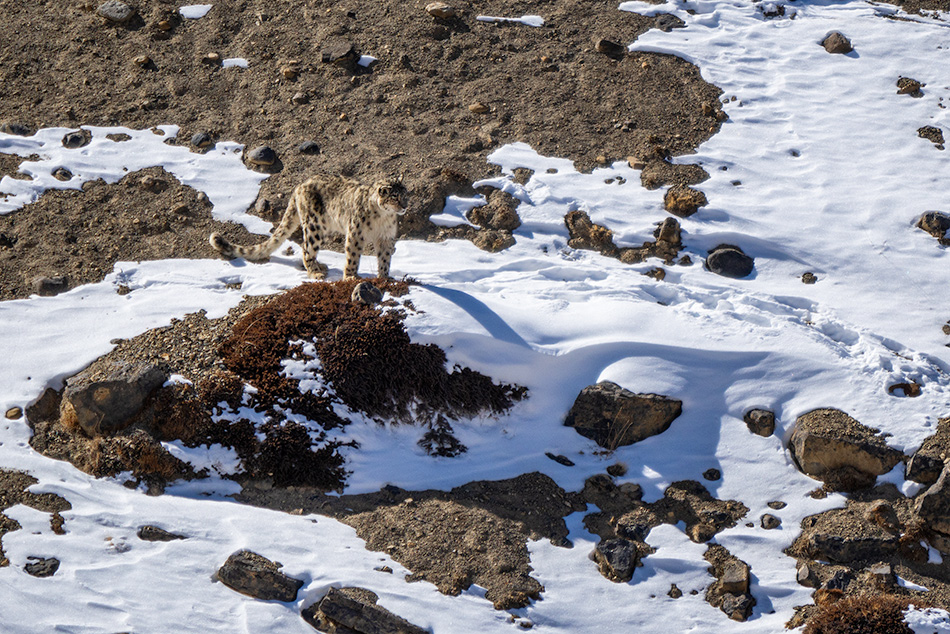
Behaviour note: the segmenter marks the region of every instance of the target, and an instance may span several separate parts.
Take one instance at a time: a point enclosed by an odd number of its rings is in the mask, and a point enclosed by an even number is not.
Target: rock
[[[199,131],[192,135],[190,141],[193,146],[199,148],[205,148],[211,146],[214,142],[211,133],[204,131]]]
[[[329,43],[321,52],[321,58],[323,62],[346,68],[350,70],[354,70],[359,59],[360,55],[355,46],[352,42],[339,40]]]
[[[545,455],[550,459],[564,466],[572,467],[575,466],[575,463],[565,456],[558,454],[557,455],[550,452],[546,452]]]
[[[291,98],[291,102],[297,105],[305,104],[309,102],[309,98],[306,93],[297,91]]]
[[[298,145],[297,148],[300,153],[308,155],[314,155],[320,153],[320,146],[316,142],[311,140],[307,140]]]
[[[768,507],[775,510],[780,510],[786,507],[787,503],[780,501],[771,501],[767,503]]]
[[[917,131],[919,137],[929,140],[936,145],[939,149],[943,149],[944,137],[941,129],[934,126],[928,126],[930,125],[921,127]]]
[[[824,588],[828,590],[837,590],[844,591],[854,578],[852,574],[845,570],[837,570],[828,581],[824,584]]]
[[[797,570],[796,579],[799,584],[806,587],[815,588],[819,587],[820,583],[817,573],[808,563],[801,563]]]
[[[950,474],[950,468],[945,464],[936,482],[924,493],[918,497],[915,506],[915,511],[917,515],[929,529],[950,536]]]
[[[293,80],[297,78],[300,73],[299,67],[295,65],[288,65],[281,67],[280,72],[283,77],[287,79]]]
[[[879,563],[867,568],[867,572],[879,583],[885,586],[893,586],[896,582],[895,574],[891,565],[887,563]]]
[[[789,450],[800,470],[804,473],[828,484],[837,490],[851,491],[873,485],[877,476],[889,472],[903,457],[901,452],[888,446],[875,430],[863,425],[840,410],[832,409],[817,409],[800,416],[796,421],[789,443]]]
[[[361,588],[347,588],[339,589],[331,587],[322,599],[303,610],[302,617],[315,628],[324,632],[367,634],[428,634],[428,631],[411,623],[376,604],[377,599],[376,594]]]
[[[143,525],[137,530],[137,535],[140,540],[154,542],[164,542],[187,539],[183,535],[172,533],[154,525]]]
[[[750,409],[744,416],[744,420],[750,432],[763,437],[769,437],[774,433],[775,427],[775,419],[773,411],[762,409]]]
[[[382,291],[371,283],[364,281],[355,286],[351,295],[351,301],[368,305],[373,305],[382,301],[383,295]]]
[[[921,393],[921,385],[915,382],[899,382],[888,386],[887,390],[889,394],[908,397],[918,397]]]
[[[102,17],[114,23],[123,23],[129,20],[134,14],[134,10],[128,5],[117,0],[108,0],[97,8],[96,13]]]
[[[496,189],[491,192],[488,197],[488,204],[476,207],[469,211],[468,217],[471,222],[485,228],[495,230],[512,231],[518,228],[521,224],[520,218],[515,210],[518,203],[510,194]]]
[[[139,55],[134,58],[133,61],[134,64],[142,68],[144,68],[152,64],[152,60],[149,56],[145,55]]]
[[[705,597],[706,601],[715,607],[719,607],[729,618],[738,621],[745,621],[751,614],[756,602],[753,596],[749,593],[751,573],[750,567],[744,562],[735,557],[721,545],[712,545],[703,556],[712,564],[708,571],[717,579],[708,588]]]
[[[908,95],[915,97],[922,97],[923,95],[921,89],[923,85],[918,81],[911,78],[903,77],[899,77],[896,84],[897,86],[897,94]]]
[[[621,538],[604,540],[598,543],[591,555],[591,559],[597,563],[599,571],[605,578],[618,583],[626,583],[632,579],[635,568],[640,565],[641,550],[636,542]]]
[[[66,278],[61,276],[52,277],[40,276],[36,276],[31,280],[30,284],[33,292],[38,295],[43,296],[54,296],[68,290],[68,282]]]
[[[428,14],[437,19],[448,20],[456,17],[457,13],[455,8],[443,2],[433,2],[425,5],[425,10]]]
[[[708,202],[704,193],[700,191],[684,185],[674,185],[664,194],[664,208],[670,213],[681,218],[685,218],[690,216],[697,212],[699,208],[706,206]]]
[[[215,52],[210,52],[204,56],[201,60],[202,63],[209,65],[216,66],[220,66],[222,63],[222,57],[219,53]]]
[[[825,559],[835,562],[844,563],[856,561],[869,561],[880,560],[896,552],[899,547],[899,537],[895,535],[879,530],[869,530],[865,527],[845,536],[833,532],[820,529],[813,532],[809,537],[810,543],[821,555]]]
[[[714,468],[710,468],[703,472],[703,478],[709,481],[717,481],[721,478],[721,474],[720,470]]]
[[[722,566],[717,575],[719,582],[721,591],[725,593],[738,594],[742,594],[748,592],[750,585],[750,567],[744,562],[737,559],[733,559]]]
[[[476,102],[469,105],[468,108],[469,111],[475,114],[486,114],[490,112],[490,107],[480,102]]]
[[[71,172],[65,168],[60,167],[55,170],[52,174],[57,180],[63,181],[67,181],[71,180],[73,176]]]
[[[631,444],[666,431],[682,411],[682,402],[665,396],[653,394],[636,394],[608,381],[585,387],[579,394],[565,420],[565,425],[572,427],[580,434],[593,440],[601,446],[610,449]]]
[[[905,473],[905,478],[924,484],[933,484],[940,476],[944,466],[945,457],[950,457],[950,417],[938,420],[936,433],[924,440],[920,447],[907,462]]]
[[[277,155],[275,151],[268,146],[259,146],[246,153],[247,162],[257,166],[272,166],[277,160]]]
[[[663,243],[674,246],[679,246],[682,244],[681,239],[681,228],[679,222],[674,218],[666,217],[660,224],[654,232],[657,243]]]
[[[781,519],[776,516],[767,513],[762,515],[760,519],[760,524],[763,529],[769,530],[778,529],[781,525]]]
[[[61,422],[68,427],[80,427],[91,437],[106,435],[127,427],[142,408],[148,396],[166,381],[166,372],[159,366],[142,362],[133,364],[113,362],[98,365],[94,365],[67,379],[60,409]]]
[[[811,272],[805,272],[802,276],[802,282],[805,284],[815,284],[818,280],[817,276],[816,276]]]
[[[595,38],[594,47],[596,51],[610,57],[621,58],[626,54],[627,50],[625,46],[621,44],[605,38]]]
[[[613,256],[619,251],[612,238],[612,231],[604,226],[593,223],[586,212],[579,210],[569,211],[565,216],[565,223],[568,229],[570,238],[568,244],[571,248],[597,251],[604,255]]]
[[[506,249],[515,244],[515,239],[510,232],[495,230],[483,230],[477,232],[472,241],[475,246],[487,252],[494,253]]]
[[[67,148],[74,149],[87,145],[91,139],[91,134],[86,131],[74,131],[66,134],[62,140],[62,145]]]
[[[707,542],[715,536],[718,531],[715,525],[707,522],[698,522],[687,526],[686,533],[690,540],[696,543],[703,543]]]
[[[669,32],[675,28],[685,28],[686,25],[684,21],[675,15],[664,13],[656,16],[654,23],[654,28],[664,32]]]
[[[946,239],[946,233],[950,227],[950,215],[937,211],[928,211],[921,216],[916,225],[919,228],[925,231],[934,237],[940,239]]]
[[[22,136],[29,136],[32,134],[32,130],[26,125],[15,122],[5,122],[0,125],[0,132],[13,135]]]
[[[834,54],[847,54],[853,50],[852,44],[848,38],[838,31],[832,31],[821,43],[827,52]]]
[[[25,564],[24,569],[27,573],[35,577],[42,578],[49,577],[55,574],[60,565],[60,561],[55,558],[44,558],[31,556],[27,559],[34,560],[29,563]]]
[[[675,583],[672,583],[669,591],[666,595],[674,599],[681,598],[683,594],[681,589],[679,589]]]
[[[726,614],[731,620],[742,622],[746,621],[751,615],[756,602],[752,595],[747,593],[739,595],[727,593],[721,597],[720,610]]]
[[[5,417],[10,420],[16,420],[22,417],[23,413],[22,408],[18,407],[12,407],[5,412]]]
[[[751,274],[754,268],[754,259],[746,254],[738,247],[722,243],[709,252],[706,261],[706,268],[712,272],[722,276],[737,279],[744,278]]]
[[[273,562],[258,554],[247,550],[241,550],[231,555],[225,563],[216,573],[216,578],[232,589],[249,596],[264,600],[274,600],[284,602],[296,601],[298,591],[304,582],[279,572],[281,564]]]

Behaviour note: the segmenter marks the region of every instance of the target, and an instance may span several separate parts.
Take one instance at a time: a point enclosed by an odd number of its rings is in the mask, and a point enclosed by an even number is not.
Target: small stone
[[[18,407],[12,407],[5,412],[5,417],[10,420],[16,420],[22,417],[23,412],[22,408]]]
[[[607,156],[603,155],[599,155],[595,158],[595,162],[601,165],[605,165],[608,164],[608,160]]]
[[[163,19],[158,22],[156,26],[160,31],[165,32],[169,31],[174,28],[173,22],[167,19]]]
[[[614,464],[607,467],[606,471],[610,476],[617,477],[621,477],[627,474],[628,468],[626,464],[618,462]]]
[[[907,94],[915,97],[919,97],[923,96],[921,89],[923,85],[919,81],[905,77],[900,77],[897,81],[897,94]]]
[[[868,573],[878,581],[884,585],[887,586],[893,585],[896,581],[894,573],[891,565],[887,563],[879,563],[867,568]]]
[[[274,150],[267,146],[260,146],[248,152],[246,158],[249,163],[260,166],[272,166],[277,160],[277,155]]]
[[[157,192],[163,189],[164,183],[162,180],[149,175],[146,175],[140,179],[139,183],[142,188],[148,191]]]
[[[919,219],[916,226],[925,231],[934,237],[941,240],[946,238],[947,231],[950,230],[950,215],[944,213],[939,211],[926,211]]]
[[[156,542],[157,541],[164,542],[187,539],[183,535],[172,533],[156,526],[152,525],[143,525],[138,529],[137,534],[138,538],[144,541]]]
[[[199,148],[206,148],[213,144],[213,137],[209,132],[203,131],[199,131],[192,135],[190,141],[193,146]]]
[[[480,102],[476,102],[468,106],[469,111],[475,114],[485,114],[490,112],[490,107]]]
[[[832,31],[821,43],[827,52],[834,54],[846,54],[853,51],[852,44],[848,38],[838,31]]]
[[[60,167],[53,171],[52,176],[58,180],[63,181],[67,181],[72,180],[73,176],[71,172],[65,168]]]
[[[673,583],[667,595],[672,598],[675,599],[681,598],[683,594],[681,590],[677,586],[675,583]]]
[[[783,501],[771,501],[767,503],[768,507],[775,510],[780,510],[786,507],[788,504]]]
[[[768,410],[762,409],[751,409],[744,416],[744,420],[750,432],[763,437],[769,437],[774,433],[775,427],[775,420],[774,413]]]
[[[597,38],[594,43],[594,47],[596,51],[610,57],[619,58],[624,56],[627,52],[626,47],[619,43],[605,38]]]
[[[387,566],[383,566],[375,567],[374,570],[380,572],[389,574],[393,574],[393,570],[391,567]]]
[[[710,468],[703,472],[703,478],[709,481],[717,481],[721,478],[721,474],[720,470],[714,468]]]
[[[918,129],[918,136],[928,140],[935,144],[938,148],[943,149],[943,145],[945,142],[942,130],[934,126],[928,126],[924,126]]]
[[[684,185],[674,185],[664,194],[664,208],[670,213],[681,218],[685,218],[695,214],[702,207],[708,205],[708,200],[703,192]]]
[[[117,0],[108,0],[99,6],[96,11],[97,14],[113,23],[123,23],[129,20],[134,15],[134,10],[128,5]]]
[[[768,530],[772,530],[777,528],[781,526],[781,519],[771,514],[763,514],[760,519],[760,524],[762,528]]]
[[[456,17],[457,13],[455,8],[443,2],[433,2],[425,5],[425,11],[434,18],[446,20]]]
[[[31,129],[27,126],[16,122],[5,122],[0,125],[0,132],[13,135],[22,136],[30,136],[32,133]]]
[[[303,92],[296,92],[291,98],[291,102],[297,105],[301,105],[309,102],[309,97]]]
[[[625,539],[609,539],[599,542],[590,557],[597,563],[602,575],[608,579],[617,583],[626,583],[632,579],[635,568],[640,565],[641,552],[636,543]]]
[[[888,386],[887,390],[889,394],[896,395],[902,395],[908,397],[918,397],[921,393],[921,385],[915,382],[900,382]]]
[[[798,583],[803,586],[813,588],[820,586],[818,576],[813,567],[806,563],[802,563],[797,570],[796,578]]]
[[[210,52],[203,57],[201,61],[206,64],[218,66],[222,64],[222,58],[220,54],[216,52]]]
[[[699,522],[690,526],[689,526],[686,532],[691,541],[698,543],[705,543],[714,537],[717,531],[715,526],[712,524],[704,522]]]
[[[140,55],[133,58],[133,63],[140,67],[145,67],[152,63],[152,61],[150,57],[146,55]]]
[[[75,131],[66,134],[62,140],[62,145],[67,148],[74,149],[82,147],[88,143],[92,136],[82,131]]]
[[[723,244],[719,245],[709,252],[706,261],[706,268],[712,272],[725,277],[740,279],[749,276],[754,269],[754,259],[746,254],[737,246]]]
[[[351,301],[368,305],[373,305],[382,301],[383,293],[375,286],[372,283],[364,281],[355,286],[351,295]]]
[[[284,78],[292,80],[297,78],[300,72],[298,67],[289,65],[281,68],[280,71],[281,74]]]
[[[630,155],[627,159],[628,165],[633,169],[642,170],[646,166],[646,162],[638,158]]]
[[[853,579],[853,575],[849,572],[844,570],[839,570],[824,584],[824,588],[830,590],[839,590],[844,591]]]
[[[298,151],[303,154],[311,155],[320,154],[320,147],[315,141],[309,140],[303,142],[297,146]]]
[[[817,276],[816,276],[811,272],[804,272],[801,279],[804,284],[815,284],[818,280]]]
[[[54,277],[36,276],[31,281],[31,287],[34,293],[41,296],[54,296],[68,290],[68,284],[66,279],[61,276]]]
[[[575,463],[565,456],[561,455],[557,455],[550,452],[546,452],[545,455],[550,459],[564,466],[572,467],[575,466]]]
[[[269,560],[254,552],[243,550],[232,554],[216,574],[216,578],[232,589],[252,597],[264,600],[275,600],[283,602],[291,602],[296,600],[298,591],[305,583],[301,580],[290,577],[280,572],[281,565]]]
[[[35,577],[42,578],[49,577],[55,574],[59,567],[60,561],[55,558],[44,558],[31,556],[27,558],[34,561],[28,563],[23,567],[27,573]]]
[[[339,41],[328,44],[321,52],[321,58],[324,63],[329,63],[348,68],[354,68],[360,56],[355,46],[352,42],[344,41]]]

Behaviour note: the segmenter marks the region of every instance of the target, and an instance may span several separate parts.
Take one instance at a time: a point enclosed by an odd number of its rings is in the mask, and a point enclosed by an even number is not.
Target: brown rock
[[[513,231],[521,225],[521,221],[516,211],[518,201],[506,192],[495,189],[488,195],[488,204],[473,208],[468,214],[469,220],[475,224],[488,229],[507,231]]]
[[[166,371],[158,366],[144,363],[128,364],[113,362],[106,362],[90,367],[67,379],[60,408],[61,420],[66,427],[80,427],[88,435],[92,437],[111,434],[127,427],[141,410],[147,397],[166,381]]]
[[[919,81],[906,77],[900,77],[897,81],[897,94],[906,94],[915,97],[922,97],[923,95],[921,89],[923,85]]]
[[[430,15],[438,19],[447,20],[456,17],[457,13],[455,8],[443,2],[433,2],[425,5],[425,11]]]
[[[304,582],[279,572],[281,565],[251,551],[241,550],[231,555],[225,563],[216,573],[216,578],[232,589],[252,597],[264,600],[275,600],[283,602],[290,602],[296,600],[298,591]]]
[[[750,432],[763,437],[769,437],[774,433],[775,427],[775,419],[773,411],[762,409],[751,409],[744,416],[744,420],[748,427]]]
[[[363,588],[330,588],[326,595],[318,602],[304,609],[301,616],[319,631],[342,634],[428,634],[428,631],[411,623],[376,604],[378,598],[376,594]]]
[[[515,244],[515,239],[510,232],[495,230],[484,230],[476,232],[475,237],[471,240],[475,246],[487,252],[494,253],[506,249]]]
[[[939,149],[943,149],[944,137],[942,130],[935,126],[924,126],[918,129],[918,136],[928,140],[935,144]]]
[[[920,447],[907,462],[905,473],[907,479],[926,484],[933,484],[939,478],[944,466],[945,459],[950,456],[950,417],[938,420],[936,433],[924,440]]]
[[[183,535],[172,533],[154,525],[143,525],[138,529],[137,534],[138,538],[144,541],[157,542],[164,542],[187,539]]]
[[[848,38],[838,31],[832,31],[821,43],[827,52],[834,54],[847,54],[853,50],[852,44]]]
[[[5,417],[10,420],[16,420],[22,417],[23,412],[22,408],[18,407],[12,407],[5,412]]]
[[[682,401],[655,394],[636,394],[608,381],[585,387],[579,394],[565,420],[565,425],[572,427],[582,435],[609,449],[631,444],[666,431],[672,422],[682,412]]]
[[[612,240],[612,231],[604,226],[593,223],[587,213],[579,210],[568,212],[565,216],[565,221],[570,237],[568,245],[576,249],[583,249],[597,251],[604,255],[612,256],[618,253],[618,249]]]
[[[614,41],[604,38],[596,38],[594,42],[594,47],[596,51],[610,57],[619,58],[623,57],[626,54],[627,50],[625,46]]]
[[[950,215],[937,211],[928,211],[923,214],[918,221],[916,226],[938,239],[946,239],[946,233],[950,226]]]
[[[763,514],[760,520],[760,524],[763,529],[770,530],[776,529],[780,527],[782,522],[780,518],[771,514]]]
[[[708,204],[707,198],[703,192],[684,185],[675,185],[668,189],[664,197],[664,206],[667,211],[677,216],[684,218],[693,215],[700,208]]]
[[[789,449],[799,468],[802,472],[826,483],[838,490],[854,490],[872,485],[877,476],[888,472],[903,458],[901,452],[888,446],[876,431],[862,424],[841,411],[834,409],[817,409],[800,416],[796,422],[789,444]]]
[[[950,474],[950,468],[945,464],[938,479],[925,493],[918,497],[915,507],[915,512],[927,527],[946,536],[950,535]]]
[[[476,102],[468,106],[469,111],[475,114],[486,114],[490,112],[490,107],[480,102]]]

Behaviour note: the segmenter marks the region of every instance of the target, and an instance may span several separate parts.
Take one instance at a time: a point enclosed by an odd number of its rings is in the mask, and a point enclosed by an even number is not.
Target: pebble
[[[114,23],[122,23],[128,21],[134,13],[134,10],[128,5],[118,0],[109,0],[101,5],[96,9],[97,14]]]
[[[852,44],[848,38],[838,31],[832,31],[821,43],[827,52],[834,54],[845,54],[850,53],[853,49]]]
[[[772,530],[778,528],[781,524],[781,520],[777,517],[771,514],[765,514],[761,516],[761,524],[762,528],[768,530]]]
[[[780,510],[786,507],[788,505],[782,501],[771,501],[766,504],[771,508],[776,510]]]
[[[169,20],[165,19],[157,22],[157,27],[160,31],[165,32],[170,31],[175,25]]]
[[[52,175],[58,180],[63,181],[67,181],[71,180],[73,176],[71,172],[65,168],[60,167],[53,171]]]
[[[490,112],[490,107],[480,102],[476,102],[468,106],[469,111],[476,114],[485,114]]]
[[[595,40],[594,46],[596,51],[611,57],[623,57],[626,53],[626,48],[621,44],[605,38],[599,38]]]
[[[291,102],[298,105],[305,104],[309,102],[309,97],[303,92],[297,92],[291,97]]]
[[[273,165],[277,160],[277,154],[273,149],[267,146],[260,146],[248,152],[246,156],[248,162],[254,165],[265,166]]]
[[[30,136],[32,133],[31,129],[27,126],[16,122],[5,122],[0,125],[0,132],[20,136]]]
[[[645,161],[633,156],[629,156],[627,159],[628,165],[633,169],[642,170],[646,165]]]
[[[137,66],[141,67],[145,67],[152,63],[152,61],[150,57],[146,55],[139,55],[132,60]]]
[[[383,295],[382,291],[371,283],[363,281],[354,287],[351,297],[351,301],[368,305],[373,305],[382,301]]]
[[[202,58],[202,62],[207,64],[214,65],[220,65],[222,62],[222,58],[220,54],[216,52],[212,52],[207,54]]]
[[[14,420],[20,419],[23,413],[22,408],[18,407],[14,407],[6,410],[5,416],[7,419]]]
[[[303,154],[314,155],[320,153],[320,148],[316,141],[308,140],[303,142],[297,146],[298,151]]]
[[[710,468],[702,474],[704,478],[708,481],[717,481],[721,478],[721,474],[720,470],[714,468]]]
[[[281,68],[280,70],[281,74],[284,78],[291,79],[296,79],[299,74],[299,68],[295,66],[288,65]]]
[[[74,149],[81,147],[87,144],[89,140],[83,132],[75,131],[66,134],[62,140],[62,145],[67,148]]]
[[[439,19],[445,19],[445,20],[453,18],[458,14],[455,8],[443,2],[433,2],[425,5],[425,11],[432,16]]]
[[[811,272],[805,272],[802,276],[802,282],[806,284],[815,284],[818,280],[817,276],[816,276]]]
[[[324,63],[331,63],[343,65],[350,63],[355,63],[359,56],[354,44],[350,42],[340,42],[331,45],[321,51],[321,58]]]
[[[190,141],[192,145],[198,148],[204,148],[212,145],[213,141],[211,134],[205,131],[199,131],[192,135]]]

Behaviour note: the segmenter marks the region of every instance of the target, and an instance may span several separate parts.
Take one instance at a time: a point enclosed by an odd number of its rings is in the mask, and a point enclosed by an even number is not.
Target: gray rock
[[[433,2],[425,5],[425,11],[430,15],[438,19],[447,20],[456,17],[457,13],[455,8],[443,2]]]
[[[720,590],[724,593],[739,594],[748,593],[750,585],[750,567],[744,562],[736,558],[725,563],[719,572],[718,577]]]
[[[199,131],[192,135],[190,141],[193,146],[199,148],[205,148],[211,146],[214,142],[211,134],[205,131]]]
[[[131,19],[134,14],[134,9],[128,5],[118,0],[108,0],[97,8],[96,13],[110,21],[116,23],[123,23]]]
[[[823,558],[834,562],[845,563],[856,561],[874,561],[885,559],[899,549],[899,537],[882,531],[873,533],[865,531],[853,536],[844,536],[831,532],[817,531],[810,536],[811,545],[821,554]]]
[[[91,437],[106,435],[127,427],[141,410],[145,401],[150,394],[164,383],[167,377],[164,369],[156,365],[144,363],[131,364],[112,362],[94,365],[67,379],[60,409],[61,420],[67,427],[79,426]]]
[[[776,510],[780,510],[786,507],[788,504],[783,501],[771,501],[766,504],[770,508]]]
[[[877,476],[889,472],[904,457],[901,452],[887,445],[874,429],[867,427],[840,410],[832,409],[817,409],[800,416],[795,423],[788,448],[801,472],[828,484],[837,490],[850,491],[873,485]]]
[[[232,589],[249,596],[264,600],[274,600],[284,602],[296,601],[298,591],[304,582],[286,575],[280,572],[281,565],[251,551],[241,550],[231,555],[225,563],[216,573],[216,578]]]
[[[825,588],[829,590],[839,590],[844,591],[854,578],[852,574],[845,570],[838,570],[828,580],[824,585]]]
[[[73,176],[71,172],[67,169],[62,167],[58,167],[52,174],[57,180],[63,181],[67,181],[71,180]]]
[[[373,305],[382,301],[383,295],[382,291],[371,283],[364,281],[355,286],[351,295],[351,301],[368,305]]]
[[[770,514],[763,514],[760,519],[760,524],[763,529],[769,530],[778,529],[781,525],[781,519],[774,515]]]
[[[748,565],[726,551],[722,546],[711,546],[704,557],[714,565],[708,570],[717,578],[708,588],[705,597],[707,602],[715,607],[719,607],[729,618],[738,621],[745,621],[751,614],[757,600],[749,593],[751,575],[751,571]]]
[[[137,534],[138,538],[144,541],[157,542],[164,542],[187,539],[183,535],[172,533],[156,526],[152,525],[143,525],[138,529]]]
[[[722,276],[737,279],[744,278],[751,274],[754,268],[754,259],[743,252],[738,246],[723,244],[719,245],[709,252],[705,263],[707,270]]]
[[[796,577],[798,583],[803,586],[813,588],[817,588],[820,584],[817,572],[807,563],[803,563],[798,566]]]
[[[30,282],[31,288],[34,293],[41,296],[54,296],[68,290],[68,282],[66,278],[61,276],[52,277],[40,276],[36,276]]]
[[[916,226],[938,239],[942,239],[946,237],[946,233],[950,227],[950,215],[937,211],[927,211],[919,219]]]
[[[747,593],[737,595],[735,594],[727,593],[722,596],[720,606],[720,610],[726,614],[731,620],[742,622],[746,621],[751,615],[756,602],[753,596]]]
[[[631,444],[666,431],[682,411],[682,402],[665,396],[653,394],[636,394],[608,380],[585,388],[579,394],[565,420],[565,425],[572,427],[580,434],[593,440],[601,446],[610,449]]]
[[[74,149],[82,147],[88,144],[91,139],[91,135],[87,132],[81,131],[74,131],[66,134],[62,140],[62,145],[67,148]]]
[[[411,623],[376,604],[377,597],[373,592],[360,588],[330,588],[326,595],[318,602],[303,610],[302,617],[313,626],[322,632],[335,632],[340,634],[428,634],[428,631]]]
[[[60,561],[54,558],[28,557],[32,562],[25,564],[24,569],[27,573],[35,577],[42,578],[49,577],[55,574],[60,565]]]
[[[619,58],[624,57],[627,51],[625,46],[621,44],[605,38],[595,38],[594,47],[596,51],[610,57]]]
[[[315,141],[309,140],[303,142],[297,146],[298,151],[303,154],[311,155],[320,154],[320,147]]]
[[[626,583],[632,579],[635,568],[640,565],[640,559],[642,555],[641,549],[636,542],[625,539],[607,539],[598,543],[591,555],[591,559],[596,563],[601,574],[609,580],[619,583]]]
[[[838,31],[832,31],[821,43],[827,52],[834,54],[847,54],[853,50],[852,44],[848,38]]]
[[[22,136],[30,136],[32,132],[31,128],[23,124],[15,122],[5,122],[0,125],[0,132],[13,135]]]
[[[918,497],[915,506],[915,511],[919,517],[929,529],[950,536],[950,465],[945,465],[935,483],[923,494]]]
[[[321,53],[321,58],[323,62],[339,66],[350,69],[355,69],[356,64],[360,57],[360,55],[353,43],[348,41],[334,41],[325,46]]]
[[[277,160],[277,155],[275,151],[268,146],[259,146],[246,153],[247,161],[253,165],[262,166],[272,166]]]
[[[750,432],[763,437],[769,437],[774,433],[775,427],[775,417],[773,412],[765,409],[751,409],[744,416],[744,420]]]

